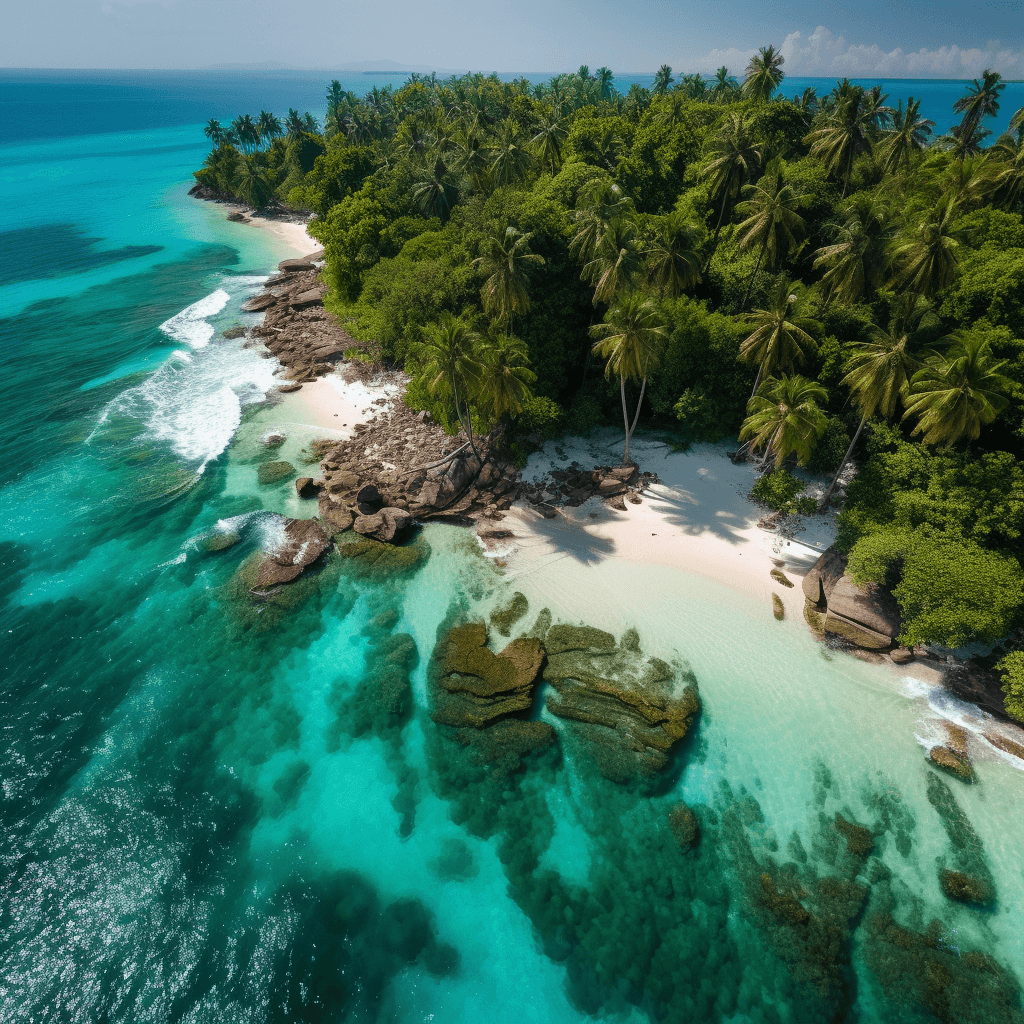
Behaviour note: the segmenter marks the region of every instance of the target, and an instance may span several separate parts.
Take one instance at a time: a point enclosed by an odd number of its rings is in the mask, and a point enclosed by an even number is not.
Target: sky
[[[738,75],[756,48],[771,43],[783,50],[789,76],[924,78],[973,78],[990,66],[1008,78],[1024,79],[1024,0],[787,0],[698,0],[504,0],[300,0],[296,4],[276,0],[34,0],[7,8],[0,38],[0,68],[208,68],[216,65],[279,62],[295,68],[340,69],[350,62],[381,60],[446,69],[551,72],[606,65],[619,73],[652,71],[665,62],[679,72],[711,72],[723,63]]]

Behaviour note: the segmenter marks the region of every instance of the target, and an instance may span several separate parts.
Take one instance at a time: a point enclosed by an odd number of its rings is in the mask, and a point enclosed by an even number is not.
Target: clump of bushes
[[[785,514],[811,514],[817,510],[817,500],[810,496],[797,497],[805,488],[805,482],[796,477],[786,469],[781,469],[761,475],[748,494],[751,500]]]

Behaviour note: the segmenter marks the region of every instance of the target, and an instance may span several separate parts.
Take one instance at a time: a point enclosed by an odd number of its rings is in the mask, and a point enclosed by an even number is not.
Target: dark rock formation
[[[532,702],[534,688],[544,656],[544,649],[536,638],[520,638],[511,642],[497,656],[487,647],[487,627],[480,622],[453,627],[441,637],[434,652],[432,718],[440,724],[458,727],[482,728],[507,715],[528,710]]]
[[[202,542],[202,549],[208,553],[218,553],[232,547],[240,541],[241,537],[238,531],[233,530],[231,531],[218,531],[206,537]]]
[[[301,498],[309,498],[318,496],[322,487],[322,481],[315,480],[310,477],[300,477],[296,479],[295,484],[297,495]]]
[[[826,550],[804,578],[802,588],[807,602],[821,617],[821,627],[825,635],[847,645],[875,651],[891,650],[901,627],[901,615],[894,599],[877,585],[858,586],[845,574],[847,557],[832,547]]]
[[[637,466],[599,466],[587,471],[574,461],[568,468],[554,470],[542,481],[521,485],[521,496],[532,503],[541,514],[555,514],[554,509],[559,505],[575,507],[594,497],[600,497],[618,511],[626,511],[626,500],[636,505],[642,501],[639,493],[658,480],[657,475],[647,472],[641,473]]]
[[[930,749],[927,756],[929,761],[936,767],[965,782],[972,783],[976,781],[976,776],[972,764],[968,758],[951,747],[939,745]]]
[[[992,905],[995,895],[991,885],[986,879],[973,876],[963,872],[942,868],[939,872],[939,882],[944,895],[951,900],[970,905],[985,907]]]
[[[613,781],[626,783],[650,780],[667,766],[672,749],[683,739],[700,708],[695,679],[689,670],[677,671],[660,659],[643,657],[634,631],[628,631],[617,648],[611,635],[588,627],[554,626],[548,630],[545,645],[549,654],[543,677],[553,688],[546,701],[550,713],[574,722],[602,774]]]
[[[383,542],[390,542],[403,537],[413,523],[413,517],[407,512],[401,509],[388,507],[369,515],[359,515],[355,517],[352,528],[358,534],[370,537]]]
[[[278,265],[278,269],[282,272],[287,274],[291,274],[303,271],[314,271],[316,268],[313,262],[304,258],[293,258],[281,261]]]
[[[265,310],[277,302],[277,297],[270,293],[264,293],[255,296],[245,301],[241,307],[242,311],[249,312],[256,312]]]
[[[420,537],[406,545],[387,544],[367,537],[340,544],[337,552],[342,561],[344,570],[350,575],[358,577],[371,577],[375,579],[386,579],[415,572],[429,558],[430,548]]]
[[[790,588],[794,586],[793,582],[789,580],[781,570],[777,568],[773,568],[770,573],[771,578],[785,587]]]
[[[278,551],[263,558],[256,571],[252,588],[256,591],[266,590],[295,580],[306,570],[315,564],[331,546],[330,537],[316,520],[300,520],[288,519],[284,525],[284,542]]]
[[[246,327],[240,324],[236,324],[222,332],[222,336],[226,339],[233,340],[246,336]]]
[[[322,306],[325,292],[322,287],[316,287],[306,290],[292,297],[289,302],[290,306],[296,310],[301,310],[316,306]]]
[[[668,815],[670,828],[675,839],[681,850],[687,851],[696,846],[700,838],[700,830],[698,821],[693,811],[684,803],[680,801],[671,808]]]

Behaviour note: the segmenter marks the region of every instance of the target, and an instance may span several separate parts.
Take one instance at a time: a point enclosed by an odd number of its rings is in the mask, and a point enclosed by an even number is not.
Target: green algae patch
[[[837,812],[834,821],[836,831],[845,838],[848,852],[855,858],[865,858],[871,854],[874,849],[876,840],[874,832],[869,828],[847,819],[841,814]]]
[[[548,628],[545,644],[548,654],[559,654],[569,651],[612,651],[615,647],[615,637],[611,634],[593,627],[558,624]]]
[[[228,549],[240,542],[241,536],[239,532],[234,530],[230,531],[218,531],[203,539],[201,547],[203,551],[210,554],[219,553]]]
[[[805,599],[804,612],[804,618],[818,640],[823,640],[825,635],[824,625],[826,616],[818,608],[813,602]]]
[[[972,764],[966,756],[948,746],[935,746],[928,752],[927,759],[933,765],[948,774],[966,783],[973,783],[978,780]]]
[[[257,474],[259,484],[265,486],[276,484],[282,480],[296,474],[296,469],[292,464],[282,461],[261,463],[258,467]]]
[[[411,574],[419,570],[430,557],[430,546],[422,536],[418,536],[410,543],[403,545],[386,544],[370,538],[359,538],[353,535],[352,539],[338,543],[337,554],[341,560],[343,572],[350,576],[358,578],[387,579]]]
[[[698,844],[700,837],[700,828],[696,816],[690,807],[681,801],[671,808],[668,815],[669,826],[673,836],[680,849],[685,852],[690,850]]]
[[[512,627],[527,614],[529,607],[528,600],[523,594],[517,591],[512,596],[506,603],[494,609],[490,615],[490,622],[502,636],[506,637],[510,635]]]

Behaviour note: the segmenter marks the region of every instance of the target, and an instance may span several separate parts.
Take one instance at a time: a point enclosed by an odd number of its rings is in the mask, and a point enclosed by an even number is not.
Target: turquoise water
[[[184,195],[204,148],[196,127],[148,123],[121,130],[99,118],[94,134],[36,135],[0,147],[0,349],[6,392],[0,411],[0,695],[0,1021],[452,1021],[459,1022],[1020,1020],[1016,983],[1024,976],[1021,772],[972,737],[980,784],[970,788],[928,770],[921,745],[941,713],[971,721],[932,691],[816,645],[800,621],[775,623],[766,605],[676,570],[571,555],[536,567],[511,558],[504,577],[465,530],[430,526],[418,542],[423,556],[410,573],[361,577],[338,558],[275,604],[254,608],[235,579],[240,566],[275,537],[274,512],[295,510],[288,483],[261,489],[254,480],[274,364],[219,333],[245,317],[238,307],[281,256],[269,238]],[[529,598],[528,626],[541,608],[616,632],[635,626],[646,652],[692,664],[705,712],[662,791],[640,795],[600,778],[564,721],[555,747],[462,746],[430,722],[425,671],[439,627],[454,609],[481,616],[515,587]],[[937,867],[963,867],[992,879],[998,900],[985,912],[947,902],[938,888]],[[682,853],[667,826],[668,810],[681,798],[696,809],[704,838],[695,852]],[[860,869],[834,828],[837,811],[877,832],[875,853]],[[409,684],[408,714],[389,713],[385,694]],[[785,894],[799,891],[814,920],[795,924]],[[211,554],[203,540],[236,529],[241,542]],[[778,897],[768,911],[764,874]]]

